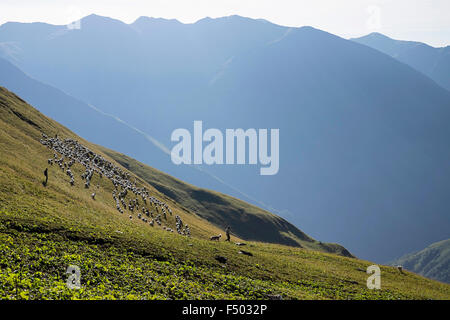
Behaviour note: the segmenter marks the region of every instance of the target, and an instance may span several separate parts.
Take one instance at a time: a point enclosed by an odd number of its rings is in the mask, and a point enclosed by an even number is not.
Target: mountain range
[[[367,269],[374,263],[352,257],[342,246],[315,241],[281,218],[237,199],[212,191],[194,187],[111,149],[91,143],[35,109],[14,93],[0,86],[0,257],[0,298],[6,300],[64,300],[75,299],[129,300],[274,299],[363,299],[367,300],[392,299],[449,299],[450,286],[407,271],[400,273],[395,267],[380,265],[383,280],[381,290],[367,289]],[[232,229],[231,241],[222,240],[223,223],[236,224]],[[234,233],[246,233],[246,241]],[[70,274],[78,274],[74,282]],[[219,241],[210,241],[213,234]]]
[[[232,227],[234,234],[244,239],[285,244],[296,246],[307,247],[311,245],[315,248],[323,247],[332,252],[342,252],[346,255],[352,256],[345,248],[329,244],[322,244],[314,240],[283,219],[257,207],[248,204],[242,201],[208,190],[196,188],[141,163],[120,153],[108,149],[104,146],[123,146],[126,141],[120,138],[131,139],[137,144],[145,147],[147,153],[152,147],[156,150],[158,149],[140,133],[135,131],[116,119],[105,115],[80,101],[73,98],[56,89],[30,78],[7,61],[0,58],[0,82],[7,84],[9,88],[16,90],[26,99],[40,106],[40,110],[53,118],[62,119],[74,130],[82,131],[102,146],[98,146],[102,151],[132,172],[145,179],[145,181],[173,200],[183,205],[217,226],[224,229],[228,226]],[[312,244],[305,246],[305,240]],[[196,170],[197,175],[202,173]],[[158,157],[160,152],[155,152]],[[130,147],[134,149],[135,145]]]
[[[359,38],[350,39],[356,42],[369,46],[391,56],[399,61],[404,63],[423,73],[440,85],[450,91],[450,63],[450,46],[436,48],[420,42],[396,40],[376,32]]]
[[[0,27],[0,50],[2,56],[32,79],[53,88],[81,104],[66,113],[60,103],[54,103],[55,119],[96,143],[111,147],[172,175],[200,187],[217,190],[249,201],[284,217],[315,238],[342,244],[358,257],[384,262],[448,236],[449,222],[450,152],[448,147],[450,111],[450,92],[422,71],[376,49],[310,27],[292,28],[276,25],[264,20],[256,20],[235,16],[214,19],[206,18],[192,24],[184,24],[177,21],[142,17],[130,24],[109,18],[92,15],[82,19],[80,30],[40,23],[6,23]],[[280,172],[274,176],[259,176],[257,166],[201,166],[197,170],[189,166],[175,166],[166,153],[145,138],[149,136],[167,149],[171,147],[170,134],[176,128],[192,128],[193,120],[201,120],[208,128],[280,128]],[[101,113],[113,115],[120,125],[113,121],[101,128],[92,107]],[[29,89],[29,100],[41,110],[47,103],[45,94],[39,103],[33,89]],[[9,76],[4,76],[4,85],[9,88]],[[83,126],[85,119],[92,119],[92,125]],[[76,126],[71,124],[77,117],[81,118]]]

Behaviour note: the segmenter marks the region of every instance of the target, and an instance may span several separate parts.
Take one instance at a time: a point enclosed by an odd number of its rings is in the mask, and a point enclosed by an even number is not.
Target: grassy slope
[[[94,175],[91,189],[99,184],[95,202],[89,196],[92,190],[86,190],[80,185],[70,186],[66,175],[54,166],[49,168],[50,174],[48,187],[42,186],[43,170],[53,153],[39,143],[41,129],[50,135],[57,133],[61,137],[76,137],[73,133],[42,115],[5,89],[0,89],[0,298],[20,299],[117,298],[139,299],[168,298],[266,298],[271,294],[280,294],[285,298],[332,299],[429,299],[450,299],[450,289],[448,285],[427,279],[412,273],[399,274],[395,268],[382,266],[382,290],[370,290],[366,288],[366,268],[373,263],[338,255],[280,245],[250,242],[245,250],[253,252],[253,257],[241,255],[234,243],[212,242],[205,239],[208,235],[220,232],[216,227],[167,199],[174,212],[190,225],[194,237],[187,238],[145,225],[136,219],[130,220],[116,211],[111,194],[113,184]],[[71,263],[81,267],[82,290],[69,290],[65,285],[65,270]],[[213,258],[217,255],[228,257],[228,264],[222,265]],[[77,179],[82,172],[81,165],[75,165],[73,170]],[[100,150],[96,146],[76,138],[94,151]],[[165,198],[157,190],[147,187],[156,197]],[[168,224],[173,225],[175,220],[170,216]]]
[[[230,225],[233,233],[239,237],[249,240],[283,244],[339,254],[346,256],[352,256],[345,248],[337,244],[323,243],[313,239],[282,218],[262,209],[230,196],[210,190],[199,188],[179,180],[149,166],[143,164],[127,156],[105,148],[99,147],[103,152],[167,196],[213,224],[223,229]]]
[[[440,241],[432,244],[426,248],[418,252],[405,255],[391,263],[393,265],[401,265],[408,270],[420,274],[429,278],[445,282],[450,284],[450,239]]]

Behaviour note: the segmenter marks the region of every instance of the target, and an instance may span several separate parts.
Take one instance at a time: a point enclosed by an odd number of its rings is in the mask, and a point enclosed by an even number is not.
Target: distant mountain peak
[[[388,39],[392,40],[393,39],[381,33],[377,32],[373,32],[365,36],[366,37],[379,38]]]
[[[218,18],[205,17],[197,21],[196,24],[199,24],[211,22],[250,22],[248,21],[256,22],[268,22],[267,20],[259,19],[255,19],[238,15],[228,15],[230,16],[216,17]]]
[[[107,19],[113,20],[112,18],[104,16],[98,15],[93,13],[86,16],[81,19],[83,21],[96,21],[109,20]]]
[[[350,40],[358,42],[369,41],[384,41],[387,43],[407,44],[411,44],[426,47],[433,48],[437,48],[425,43],[416,41],[395,39],[381,33],[376,32],[372,32],[372,33],[366,35],[358,38],[352,38],[348,40]]]
[[[171,23],[182,24],[179,20],[175,19],[168,19],[160,17],[156,18],[157,17],[140,16],[130,25],[140,25],[145,24],[158,22],[159,23]]]
[[[450,61],[449,56],[447,51],[450,47],[434,47],[422,42],[394,39],[379,33],[371,33],[367,35],[357,38],[353,38],[349,40],[368,46],[397,59],[397,60],[410,66],[426,75],[446,89],[450,91],[450,77],[449,79]]]
[[[305,41],[312,40],[316,40],[320,39],[322,40],[326,39],[339,38],[339,37],[335,35],[325,31],[315,28],[311,26],[302,26],[300,27],[294,27],[288,28],[284,37],[297,37],[298,39],[307,40]]]
[[[100,25],[107,24],[125,24],[125,23],[117,19],[112,18],[95,14],[94,13],[89,15],[82,18],[81,21],[83,27],[88,26],[96,27]]]

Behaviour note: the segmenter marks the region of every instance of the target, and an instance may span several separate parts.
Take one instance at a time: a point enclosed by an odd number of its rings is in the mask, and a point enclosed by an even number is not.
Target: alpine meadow
[[[2,298],[13,299],[267,299],[278,296],[286,299],[450,299],[450,287],[446,284],[431,280],[407,271],[400,274],[396,267],[382,266],[382,290],[369,290],[366,285],[367,275],[366,268],[373,263],[355,258],[344,247],[314,240],[277,216],[229,196],[191,186],[119,153],[90,143],[39,112],[13,93],[1,87],[0,92],[0,146],[2,155],[0,159],[0,267],[0,294]],[[152,196],[168,204],[172,212],[163,223],[174,230],[176,214],[190,227],[191,237],[169,232],[162,227],[150,225],[137,218],[137,213],[119,213],[111,196],[115,188],[109,179],[94,173],[89,190],[79,180],[85,168],[78,162],[72,166],[76,184],[72,186],[66,173],[55,164],[49,166],[48,161],[55,153],[40,142],[43,133],[48,136],[74,140],[110,161],[133,178],[140,187],[145,187]],[[243,221],[251,221],[257,230],[237,230],[232,242],[208,240],[211,234],[219,234],[225,224],[236,225]],[[66,287],[67,271],[69,265],[80,266],[81,289],[73,290]],[[48,167],[48,184],[44,186],[43,170]],[[219,262],[217,257],[226,257],[226,262]],[[95,199],[91,198],[92,189],[96,192]],[[243,248],[234,243],[247,243]],[[253,255],[241,254],[243,250]]]
[[[278,0],[164,0],[62,0],[4,0],[0,2],[0,305],[18,317],[22,311],[48,315],[89,314],[85,306],[129,314],[142,307],[144,316],[172,319],[285,319],[313,314],[321,319],[329,311],[334,316],[392,316],[391,308],[399,308],[401,313],[435,312],[450,301],[450,3],[446,0],[328,0],[306,1]],[[64,313],[56,312],[54,306],[64,306]]]

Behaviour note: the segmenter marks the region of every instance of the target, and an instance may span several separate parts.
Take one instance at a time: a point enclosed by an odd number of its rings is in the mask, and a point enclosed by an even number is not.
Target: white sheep
[[[210,241],[211,240],[219,241],[222,235],[220,233],[219,235],[213,236],[210,237]]]

